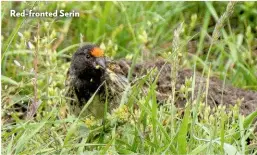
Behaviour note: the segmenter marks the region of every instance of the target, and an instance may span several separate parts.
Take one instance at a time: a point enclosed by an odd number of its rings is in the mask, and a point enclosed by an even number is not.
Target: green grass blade
[[[19,83],[12,79],[6,76],[2,75],[1,76],[1,82],[4,83],[13,85],[18,86],[19,84]]]
[[[178,133],[177,140],[178,144],[178,148],[179,154],[186,154],[187,152],[187,139],[188,127],[190,119],[190,106],[188,105],[185,110],[185,113],[180,127]]]

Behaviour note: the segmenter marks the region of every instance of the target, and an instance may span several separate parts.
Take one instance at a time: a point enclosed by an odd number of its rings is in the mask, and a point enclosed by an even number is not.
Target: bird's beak
[[[97,57],[96,59],[96,63],[95,68],[97,69],[101,68],[104,69],[106,68],[105,58],[103,57]]]

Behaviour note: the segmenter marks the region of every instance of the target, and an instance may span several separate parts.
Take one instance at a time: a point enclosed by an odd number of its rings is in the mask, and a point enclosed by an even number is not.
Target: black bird
[[[94,117],[101,118],[104,113],[105,101],[107,97],[112,102],[108,102],[108,110],[112,109],[118,106],[118,103],[121,96],[121,93],[125,88],[128,83],[126,78],[122,74],[121,68],[119,73],[113,62],[108,59],[104,56],[104,52],[100,48],[92,44],[88,44],[81,47],[74,53],[72,58],[70,67],[67,74],[66,85],[68,87],[66,95],[69,99],[69,111],[73,114],[78,115],[82,109],[92,96],[96,93],[92,102],[90,105],[82,115],[83,116],[93,115]],[[115,70],[115,74],[112,70]]]

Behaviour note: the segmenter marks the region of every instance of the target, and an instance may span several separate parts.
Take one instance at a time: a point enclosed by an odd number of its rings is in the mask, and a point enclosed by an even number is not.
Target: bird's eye
[[[88,54],[86,54],[86,58],[89,59],[91,56]]]

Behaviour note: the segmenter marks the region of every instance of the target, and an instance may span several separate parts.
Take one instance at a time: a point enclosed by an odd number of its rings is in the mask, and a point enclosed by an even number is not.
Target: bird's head
[[[88,78],[96,77],[100,77],[104,74],[106,67],[106,61],[105,59],[103,50],[98,47],[95,45],[91,44],[87,44],[79,48],[73,55],[71,62],[71,69],[70,71],[71,73],[79,78],[87,79]]]

